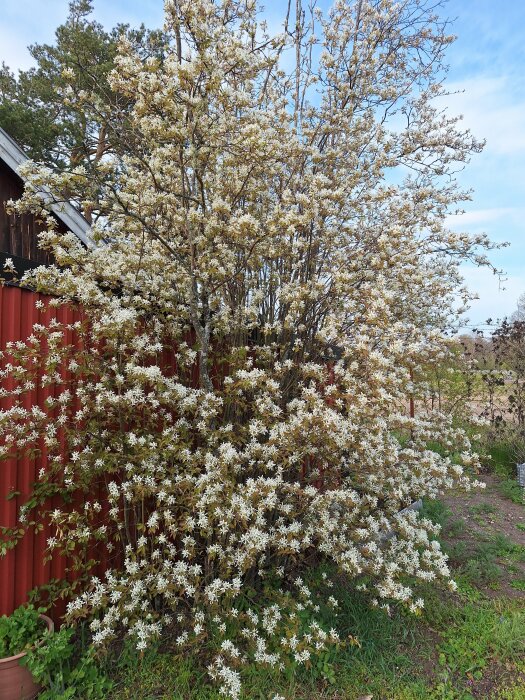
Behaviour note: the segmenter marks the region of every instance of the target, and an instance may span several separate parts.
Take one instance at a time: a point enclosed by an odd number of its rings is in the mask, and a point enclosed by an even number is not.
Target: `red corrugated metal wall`
[[[51,535],[48,523],[43,523],[44,527],[40,533],[28,532],[15,548],[0,558],[0,614],[9,614],[21,604],[27,601],[28,593],[34,588],[64,577],[66,563],[63,557],[57,555],[50,561],[44,562],[47,539]],[[13,286],[0,286],[0,349],[4,349],[9,341],[24,340],[31,334],[33,326],[37,322],[47,326],[53,317],[61,322],[71,323],[80,318],[80,312],[70,307],[53,308],[46,304],[45,312],[38,311],[35,305],[36,300],[48,301],[49,297]],[[44,451],[38,459],[0,460],[0,526],[11,527],[16,524],[18,509],[29,493],[45,457]],[[43,404],[50,392],[39,389],[24,397],[26,407]],[[51,613],[56,620],[64,613],[65,603],[60,603]],[[107,564],[106,556],[101,556],[102,561],[94,573],[102,576]],[[9,399],[0,399],[0,408],[5,409],[9,407]],[[19,492],[19,496],[8,500],[7,496],[14,491]],[[58,501],[50,507],[62,505]],[[74,341],[71,333],[68,342]]]
[[[0,615],[9,614],[17,607],[27,601],[29,592],[35,588],[65,578],[67,563],[64,557],[57,554],[49,561],[45,561],[47,542],[52,533],[49,523],[44,521],[42,530],[38,533],[28,532],[16,546],[0,559]],[[31,335],[35,322],[48,327],[53,318],[61,323],[70,324],[81,319],[81,309],[64,306],[55,307],[48,305],[51,297],[14,286],[0,286],[0,350],[5,350],[8,342],[20,340],[24,341]],[[12,527],[16,525],[18,509],[31,492],[39,470],[46,464],[46,447],[41,443],[39,457],[35,459],[12,459],[0,461],[0,527]],[[106,569],[115,563],[104,547],[102,551],[90,547],[87,556],[98,560],[99,564],[92,570],[93,574],[103,578]],[[39,388],[24,396],[24,404],[26,408],[36,405],[42,406],[52,390]],[[172,373],[178,371],[174,351],[164,350],[159,359],[165,368]],[[101,525],[108,508],[107,495],[105,485],[101,483],[98,493],[91,493],[91,497],[102,504]],[[65,602],[60,600],[49,613],[57,623],[65,610]],[[199,384],[198,360],[191,370],[191,381],[195,387]],[[72,331],[66,331],[66,344],[80,347]],[[64,510],[64,503],[57,496],[49,502],[50,509],[59,508]],[[10,399],[0,397],[0,410],[10,408]],[[36,304],[39,300],[44,303],[44,311],[37,309]],[[188,332],[187,342],[193,344],[194,336]],[[221,374],[215,366],[214,370],[215,380]],[[3,385],[6,389],[13,388],[7,380]],[[17,497],[7,498],[11,492],[18,492]],[[70,572],[67,578],[74,581],[75,575]],[[0,358],[0,367],[8,360]]]

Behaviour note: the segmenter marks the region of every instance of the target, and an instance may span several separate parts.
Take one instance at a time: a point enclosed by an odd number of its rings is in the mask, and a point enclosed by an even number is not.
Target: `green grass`
[[[443,642],[440,647],[440,664],[456,675],[477,678],[481,678],[491,656],[509,661],[520,661],[525,653],[525,610],[487,601],[483,603],[468,604],[458,611],[457,624],[443,633]]]
[[[518,485],[516,475],[516,457],[512,447],[508,442],[502,441],[490,443],[490,458],[488,465],[491,471],[502,479],[498,487],[502,496],[515,503],[520,504],[525,504],[524,497],[524,489]]]
[[[498,487],[500,492],[503,497],[515,503],[520,504],[525,504],[524,497],[524,490],[522,486],[521,488],[515,479],[504,479],[499,483]]]
[[[360,646],[350,645],[334,653],[329,652],[310,668],[296,667],[281,673],[252,664],[243,670],[244,694],[241,700],[271,700],[276,692],[290,700],[356,700],[364,695],[391,700],[468,700],[474,697],[471,692],[473,684],[480,682],[493,664],[517,669],[525,657],[525,610],[516,602],[481,599],[473,587],[468,595],[456,596],[440,594],[429,586],[424,587],[426,610],[419,620],[397,609],[389,616],[383,611],[370,608],[364,596],[348,588],[341,580],[334,593],[340,602],[340,636],[351,634],[359,639]],[[219,700],[219,693],[210,683],[205,669],[192,655],[178,656],[152,649],[140,659],[129,649],[118,661],[112,672],[117,685],[107,700]],[[500,690],[504,699],[525,698],[525,685],[506,688],[504,678]]]
[[[497,475],[504,478],[508,478],[514,475],[516,467],[514,461],[510,445],[506,442],[502,441],[503,442],[491,442],[490,447],[490,456],[489,465],[491,470]]]
[[[420,585],[418,592],[426,600],[422,617],[416,618],[400,610],[393,609],[391,615],[370,606],[365,595],[357,592],[339,578],[332,593],[339,601],[339,615],[335,623],[332,612],[321,608],[320,614],[325,624],[337,628],[341,638],[354,637],[360,641],[325,653],[309,667],[293,666],[281,672],[252,664],[242,670],[244,689],[242,700],[271,700],[277,693],[289,700],[354,700],[371,694],[375,700],[472,700],[483,697],[489,700],[525,700],[525,607],[522,601],[484,595],[486,588],[497,590],[506,584],[518,591],[525,591],[522,565],[525,560],[525,548],[503,534],[488,531],[473,533],[462,518],[456,518],[441,500],[425,500],[422,514],[443,527],[439,540],[450,557],[458,588],[458,594],[439,592],[430,584]],[[201,653],[180,655],[170,651],[155,649],[140,657],[127,647],[108,672],[115,681],[115,688],[107,700],[222,700],[217,690],[210,682]],[[506,445],[496,445],[493,452],[493,470],[505,479],[498,488],[506,498],[521,503],[522,491],[513,479],[512,465]],[[470,512],[476,519],[496,514],[496,508],[488,501],[471,506]],[[320,582],[321,570],[312,572],[312,580]],[[516,529],[525,532],[525,523],[516,523]]]
[[[400,687],[405,694],[399,698],[425,699],[425,684],[423,679],[414,681],[414,663],[408,652],[417,648],[425,641],[414,618],[398,613],[390,617],[383,610],[371,609],[363,594],[350,592],[342,583],[333,592],[340,601],[342,622],[339,627],[341,637],[357,636],[361,646],[349,645],[338,653],[326,652],[319,663],[314,663],[310,668],[296,667],[281,673],[255,665],[248,666],[243,672],[243,679],[246,690],[242,700],[268,700],[276,693],[299,699],[333,697],[335,692],[345,692],[344,697],[350,700],[367,693],[377,694],[387,688],[393,692]],[[187,656],[183,658],[151,650],[140,659],[129,649],[118,661],[114,671],[116,687],[107,700],[151,700],[155,699],[176,700],[218,700],[220,696],[210,684],[205,669],[199,666]]]
[[[443,527],[448,524],[449,521],[452,514],[450,509],[439,499],[429,499],[425,498],[423,501],[423,507],[420,512],[423,517],[427,518]]]
[[[470,511],[475,515],[492,515],[496,513],[498,509],[492,504],[485,502],[483,502],[470,507]]]
[[[215,688],[210,685],[206,670],[202,668],[189,656],[182,658],[166,653],[149,653],[143,658],[135,658],[135,662],[131,665],[123,664],[119,661],[113,672],[116,684],[115,688],[112,693],[108,696],[108,700],[154,700],[160,699],[179,700],[218,700],[219,696]]]
[[[472,585],[495,586],[504,574],[504,569],[498,564],[498,558],[508,555],[510,549],[515,553],[510,542],[504,542],[490,538],[480,539],[476,542],[458,539],[465,532],[465,522],[461,519],[452,519],[452,512],[439,500],[425,500],[422,514],[434,522],[441,525],[442,531],[440,540],[442,547],[449,557],[454,566],[458,582],[467,588]],[[492,505],[489,512],[493,512]]]
[[[525,547],[514,542],[504,534],[498,534],[481,538],[474,542],[461,541],[443,545],[456,570],[458,579],[466,579],[467,583],[477,586],[486,586],[497,589],[497,585],[509,571],[516,570],[513,566],[514,562],[520,563],[525,561]]]

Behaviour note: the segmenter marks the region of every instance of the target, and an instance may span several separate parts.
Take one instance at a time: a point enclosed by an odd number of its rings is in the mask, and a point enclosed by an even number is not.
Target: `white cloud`
[[[520,152],[525,151],[525,97],[517,87],[515,82],[503,77],[481,76],[454,83],[448,83],[446,88],[455,93],[441,99],[443,105],[448,107],[450,114],[462,114],[464,118],[464,125],[470,129],[476,137],[487,141],[485,150],[487,154],[516,156]]]
[[[488,224],[510,218],[514,220],[518,217],[522,217],[525,213],[525,209],[514,207],[493,207],[495,208],[481,209],[467,211],[463,214],[447,216],[446,225],[455,229],[468,229],[474,227],[478,228]]]

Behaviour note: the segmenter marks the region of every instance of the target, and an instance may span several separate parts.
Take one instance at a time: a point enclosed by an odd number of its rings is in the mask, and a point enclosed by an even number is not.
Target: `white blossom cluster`
[[[313,621],[308,631],[297,626],[303,610],[317,614],[307,587],[293,582],[314,555],[366,589],[380,606],[398,600],[417,612],[422,606],[409,580],[449,580],[449,571],[431,522],[403,508],[422,496],[434,497],[448,487],[472,488],[463,467],[476,471],[477,460],[466,435],[443,415],[427,412],[410,418],[407,401],[425,391],[415,378],[419,367],[439,361],[448,350],[443,331],[454,320],[456,294],[461,293],[460,260],[468,258],[483,265],[486,239],[448,231],[444,219],[469,196],[459,190],[452,176],[480,145],[432,101],[441,94],[440,65],[449,39],[425,0],[338,0],[328,15],[315,14],[296,45],[293,32],[267,37],[254,3],[237,0],[167,0],[166,30],[171,38],[162,60],[135,55],[132,42],[123,39],[109,86],[130,108],[109,110],[108,132],[119,134],[118,146],[92,169],[58,174],[32,164],[25,170],[32,183],[18,209],[42,207],[37,188],[45,183],[59,201],[72,193],[98,214],[93,226],[94,246],[86,249],[71,235],[59,234],[51,217],[40,244],[52,252],[57,265],[30,272],[24,282],[54,295],[54,304],[80,304],[84,320],[72,326],[38,324],[26,343],[7,348],[1,377],[9,407],[0,413],[0,437],[4,454],[32,452],[39,461],[39,484],[23,515],[29,527],[53,490],[73,497],[52,515],[49,549],[66,554],[86,575],[67,608],[71,620],[89,615],[95,643],[107,643],[125,627],[142,649],[168,625],[177,628],[177,644],[190,647],[214,634],[220,640],[209,670],[228,698],[240,697],[242,663],[248,658],[278,666],[286,654],[299,664],[338,638]],[[92,553],[107,548],[110,564],[105,579],[88,579]],[[87,92],[74,96],[86,111],[103,112]],[[263,597],[257,610],[240,605],[250,588]],[[279,602],[263,599],[270,580],[278,580]],[[45,400],[30,407],[24,397],[36,387]],[[302,57],[294,71],[286,68],[297,49]],[[326,579],[326,604],[338,610]]]

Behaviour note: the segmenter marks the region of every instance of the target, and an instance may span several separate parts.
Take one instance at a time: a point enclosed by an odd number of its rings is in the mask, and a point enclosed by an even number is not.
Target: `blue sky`
[[[447,81],[450,89],[462,91],[446,99],[451,112],[464,115],[464,122],[478,138],[487,140],[484,152],[476,157],[459,178],[462,185],[474,189],[473,201],[468,204],[466,214],[450,222],[458,229],[469,231],[486,231],[495,242],[509,241],[510,247],[490,254],[494,264],[505,271],[503,282],[486,270],[465,266],[464,275],[470,287],[481,297],[473,303],[468,315],[473,325],[481,325],[488,317],[499,318],[514,311],[517,297],[525,290],[525,35],[525,3],[520,0],[450,0],[446,9],[447,17],[456,18],[451,31],[459,37],[448,53],[450,68]],[[0,17],[0,59],[13,69],[30,67],[32,61],[25,47],[32,42],[52,42],[54,29],[67,15],[68,0],[47,0],[45,7],[41,0],[2,0],[2,13]],[[143,21],[149,26],[159,26],[162,21],[162,0],[95,0],[95,14],[98,20],[109,27],[119,22],[139,23]],[[285,6],[285,0],[267,0],[266,5],[276,15],[280,5]],[[319,4],[326,7],[329,0],[322,0]]]

